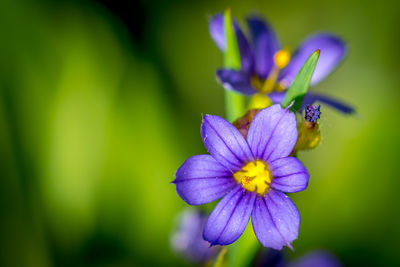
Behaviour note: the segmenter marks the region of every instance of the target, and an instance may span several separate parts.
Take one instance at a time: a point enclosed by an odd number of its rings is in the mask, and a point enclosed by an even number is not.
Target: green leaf
[[[313,74],[320,55],[320,49],[314,51],[307,60],[302,67],[296,76],[292,84],[288,90],[281,104],[285,108],[288,106],[294,101],[292,108],[293,110],[297,110],[301,107],[304,97],[307,92],[309,88],[310,82]]]
[[[226,9],[224,13],[224,30],[226,43],[226,47],[224,57],[224,67],[236,70],[240,70],[241,68],[240,54],[234,29],[232,20],[231,11],[230,9]]]
[[[241,68],[240,54],[237,42],[236,36],[233,25],[231,13],[230,9],[227,9],[224,14],[224,28],[226,44],[226,47],[224,55],[224,67],[230,69],[236,70],[240,70]],[[225,102],[226,114],[228,121],[232,122],[233,121],[245,113],[245,97],[238,93],[227,90],[225,90]]]

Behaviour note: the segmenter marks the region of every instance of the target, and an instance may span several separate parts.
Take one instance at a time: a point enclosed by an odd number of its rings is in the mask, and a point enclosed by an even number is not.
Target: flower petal
[[[221,200],[214,209],[209,218],[205,226],[203,237],[213,245],[228,245],[238,239],[245,229],[250,218],[253,208],[256,195],[257,194],[248,192],[239,185],[234,189]]]
[[[355,109],[351,106],[344,103],[331,97],[323,95],[311,93],[308,93],[305,97],[302,104],[302,109],[308,105],[308,104],[312,104],[315,102],[320,102],[329,106],[336,109],[337,110],[346,114],[350,114],[355,113]]]
[[[311,85],[314,85],[322,80],[339,64],[346,54],[346,44],[339,38],[334,35],[325,33],[323,34],[315,34],[306,39],[300,46],[287,66],[282,72],[279,80],[284,80],[284,84],[291,84],[300,69],[308,58],[315,50],[320,49],[321,51],[319,59],[311,81]]]
[[[221,51],[225,51],[226,47],[225,35],[224,30],[224,19],[223,14],[217,14],[212,17],[209,22],[209,32],[212,38],[218,47]]]
[[[295,205],[288,196],[278,191],[272,189],[264,197],[258,196],[255,202],[252,218],[252,225],[257,238],[263,246],[279,250],[285,245],[291,247],[290,243],[297,238],[300,221],[300,215]]]
[[[259,18],[255,17],[248,17],[247,21],[252,35],[254,47],[255,69],[256,73],[262,78],[264,79],[267,77],[274,65],[274,56],[276,52],[280,49],[279,41],[275,33],[271,27],[263,20]]]
[[[346,114],[350,114],[355,113],[355,108],[331,97],[319,94],[311,93],[307,93],[304,98],[303,102],[299,111],[302,111],[308,104],[312,104],[315,102],[320,102],[329,106],[336,109],[337,110]],[[274,103],[281,103],[285,95],[285,92],[273,92],[269,94],[268,95],[269,99]]]
[[[252,87],[250,79],[250,75],[242,71],[237,71],[225,69],[222,69],[217,71],[216,76],[217,74],[217,80],[222,84],[225,89],[238,92],[242,94],[248,95],[252,95],[256,93],[257,91]]]
[[[232,173],[219,163],[210,155],[198,155],[188,158],[177,171],[175,177],[177,178],[172,182],[176,184],[176,190],[179,196],[187,203],[191,205],[200,205],[211,202],[225,195],[237,184],[233,178]]]
[[[234,22],[234,28],[238,44],[238,46],[241,58],[241,69],[246,72],[250,72],[253,66],[253,61],[254,59],[252,50],[245,36],[236,22]],[[226,46],[224,26],[224,18],[223,14],[217,14],[212,17],[209,23],[209,31],[212,38],[217,45],[221,51],[225,51]]]
[[[231,124],[222,118],[210,115],[205,115],[203,118],[203,122],[201,128],[201,135],[206,148],[213,158],[233,173],[241,169],[244,164],[254,159],[250,149],[246,141],[237,129]]]
[[[268,98],[275,104],[280,104],[283,100],[286,93],[287,92],[273,92],[268,94]]]
[[[281,158],[270,162],[269,167],[273,178],[270,184],[271,187],[279,191],[292,193],[301,191],[305,189],[308,185],[309,175],[307,170],[301,162],[297,159],[293,157],[287,157],[285,158]]]
[[[253,154],[258,159],[260,159],[268,163],[278,158],[286,157],[292,152],[297,140],[297,130],[295,114],[291,113],[288,109],[283,109],[278,103],[268,108],[261,110],[255,117],[250,125],[247,137],[247,140]]]
[[[219,247],[210,247],[208,242],[204,240],[202,236],[203,232],[204,226],[208,218],[207,214],[205,212],[195,209],[185,209],[177,216],[178,222],[178,226],[171,236],[171,245],[174,251],[181,256],[186,259],[197,263],[204,263],[209,260],[215,257],[219,251]]]

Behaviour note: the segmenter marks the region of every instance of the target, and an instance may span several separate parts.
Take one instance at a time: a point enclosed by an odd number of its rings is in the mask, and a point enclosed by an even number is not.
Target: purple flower
[[[300,258],[293,261],[289,264],[286,266],[291,267],[341,267],[342,263],[332,254],[326,251],[319,250],[321,251],[313,251],[308,253]]]
[[[251,216],[253,228],[258,239],[264,246],[279,249],[285,245],[291,247],[291,242],[297,238],[300,220],[300,215],[294,203],[283,192],[295,193],[304,190],[308,184],[309,175],[306,169],[298,159],[288,156],[294,148],[297,138],[297,130],[295,114],[290,113],[288,109],[282,109],[280,105],[274,105],[258,112],[250,125],[246,140],[235,127],[225,120],[217,116],[208,115],[204,116],[201,128],[201,133],[204,144],[210,155],[196,155],[186,160],[176,173],[176,177],[174,181],[178,195],[186,202],[191,205],[200,205],[211,202],[223,197],[213,210],[205,226],[203,237],[213,245],[228,245],[238,239],[247,225]]]
[[[312,251],[292,261],[288,261],[284,254],[282,252],[271,249],[264,249],[260,254],[254,265],[256,267],[260,266],[265,267],[341,267],[342,265],[335,255],[327,251],[321,250]]]
[[[298,72],[307,59],[315,50],[320,49],[321,54],[311,81],[311,85],[317,84],[333,71],[346,55],[346,45],[341,39],[334,35],[326,33],[321,33],[315,34],[309,37],[303,42],[292,56],[286,49],[282,49],[279,40],[272,28],[264,21],[256,17],[248,17],[247,22],[252,38],[251,42],[247,40],[244,34],[235,22],[234,27],[240,53],[242,67],[241,71],[237,71],[229,69],[221,69],[217,71],[217,78],[226,90],[233,90],[247,95],[251,95],[257,93],[263,93],[268,95],[272,102],[277,103],[281,103],[285,94],[284,90],[290,86]],[[312,104],[316,101],[324,103],[345,113],[350,113],[355,112],[353,108],[336,100],[326,96],[311,93],[307,93],[303,102],[303,108],[308,104]],[[210,20],[209,27],[210,35],[221,50],[225,51],[225,44],[223,14],[217,14]]]
[[[210,247],[208,242],[202,238],[203,229],[208,217],[205,213],[197,210],[184,210],[179,216],[179,225],[177,229],[173,234],[171,238],[171,243],[172,247],[177,253],[181,255],[185,258],[191,261],[196,262],[205,262],[211,259],[216,256],[220,248],[218,247]]]

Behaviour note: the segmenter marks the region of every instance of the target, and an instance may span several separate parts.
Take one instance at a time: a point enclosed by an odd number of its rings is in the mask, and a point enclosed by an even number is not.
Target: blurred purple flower
[[[303,256],[291,262],[286,266],[290,267],[341,267],[342,265],[340,261],[332,254],[326,251],[319,250],[321,251],[314,251],[310,252]]]
[[[209,243],[203,239],[202,235],[204,227],[208,217],[205,213],[197,210],[185,210],[178,215],[179,222],[178,228],[171,237],[171,245],[174,251],[175,251],[183,257],[193,262],[205,262],[215,257],[220,249],[219,247],[210,247]]]
[[[246,139],[241,134],[232,124],[217,116],[204,115],[201,130],[202,138],[206,148],[211,155],[197,155],[186,160],[176,173],[176,177],[174,181],[178,195],[186,202],[191,205],[200,205],[211,202],[224,196],[222,200],[216,205],[205,226],[203,237],[213,245],[228,245],[238,239],[246,227],[251,216],[253,228],[258,239],[264,246],[280,250],[285,245],[291,247],[291,242],[297,238],[300,221],[300,215],[294,203],[283,192],[293,193],[304,190],[308,184],[309,175],[306,169],[298,159],[288,156],[292,151],[297,140],[297,130],[295,114],[290,113],[288,109],[282,109],[280,105],[274,105],[258,112],[251,124]]]
[[[288,261],[282,252],[271,249],[267,249],[262,251],[259,257],[256,261],[254,266],[257,267],[341,267],[342,265],[340,261],[332,254],[326,251],[320,250],[313,251],[306,254],[292,261]]]
[[[252,38],[251,42],[247,40],[244,34],[235,22],[234,26],[241,58],[242,71],[237,71],[229,69],[221,69],[217,71],[217,80],[228,90],[233,90],[243,94],[250,95],[261,92],[267,94],[273,103],[281,103],[285,93],[281,91],[286,89],[290,86],[298,72],[307,59],[315,50],[320,49],[321,54],[311,81],[311,85],[315,85],[322,80],[333,71],[346,55],[346,45],[342,40],[333,34],[325,33],[319,33],[311,36],[304,40],[292,57],[286,49],[282,49],[277,36],[273,30],[266,22],[259,18],[255,17],[248,17],[247,22]],[[224,22],[223,14],[217,14],[210,19],[209,26],[210,35],[221,50],[225,51]],[[350,113],[355,112],[353,108],[336,100],[329,97],[311,93],[307,93],[303,102],[303,107],[316,101],[324,103],[345,113]]]

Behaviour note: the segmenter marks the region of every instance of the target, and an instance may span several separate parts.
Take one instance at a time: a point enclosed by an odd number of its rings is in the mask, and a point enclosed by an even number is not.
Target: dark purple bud
[[[314,123],[320,118],[321,111],[320,110],[320,105],[316,106],[310,104],[306,106],[305,113],[305,117],[306,121]]]

